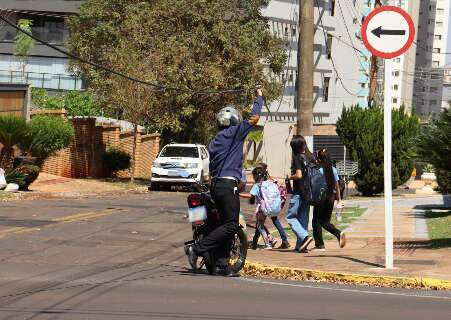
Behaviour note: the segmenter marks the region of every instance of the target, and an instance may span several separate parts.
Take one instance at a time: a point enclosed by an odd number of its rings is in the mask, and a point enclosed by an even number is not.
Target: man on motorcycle
[[[195,265],[198,256],[202,256],[207,264],[211,264],[216,263],[209,253],[215,251],[217,254],[217,258],[228,260],[230,252],[231,240],[233,236],[237,231],[239,226],[240,201],[238,188],[242,175],[243,154],[244,142],[248,134],[254,126],[258,123],[264,102],[262,91],[261,89],[256,89],[256,97],[250,117],[243,121],[241,114],[234,107],[226,107],[220,110],[216,117],[219,131],[210,144],[208,149],[210,154],[210,173],[212,177],[211,189],[211,193],[219,212],[220,216],[221,225],[199,242],[188,248],[188,254],[191,265]],[[233,271],[226,267],[226,275],[233,276]]]

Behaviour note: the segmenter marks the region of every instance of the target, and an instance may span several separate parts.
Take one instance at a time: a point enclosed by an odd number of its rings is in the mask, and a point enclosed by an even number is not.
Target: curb
[[[324,282],[330,282],[344,284],[384,287],[397,288],[421,289],[432,290],[451,290],[451,281],[437,279],[418,277],[400,277],[388,276],[366,275],[336,272],[303,269],[273,266],[250,262],[246,262],[243,271],[245,275],[253,277],[309,281]]]

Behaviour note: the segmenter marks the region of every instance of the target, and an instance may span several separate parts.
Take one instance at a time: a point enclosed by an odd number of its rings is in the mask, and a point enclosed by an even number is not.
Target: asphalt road
[[[159,193],[151,195],[132,195],[121,198],[103,198],[72,200],[27,201],[0,203],[0,319],[213,319],[218,320],[247,319],[417,319],[451,319],[451,293],[329,285],[313,283],[240,278],[227,278],[190,273],[180,245],[190,237],[190,226],[184,218],[186,194],[170,193]]]

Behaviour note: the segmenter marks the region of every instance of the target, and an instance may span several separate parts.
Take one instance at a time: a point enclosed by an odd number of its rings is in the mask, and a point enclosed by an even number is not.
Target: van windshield
[[[160,155],[162,157],[182,157],[197,158],[199,157],[198,148],[196,147],[186,147],[170,146],[166,146],[162,151]]]

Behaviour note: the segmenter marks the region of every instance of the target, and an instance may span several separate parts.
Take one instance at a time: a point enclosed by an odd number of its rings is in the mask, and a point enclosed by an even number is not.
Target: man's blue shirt
[[[220,130],[213,139],[208,148],[210,155],[210,173],[212,177],[233,177],[240,181],[242,175],[243,157],[244,142],[248,134],[251,130],[253,126],[249,123],[249,119],[246,119],[236,126],[232,126],[225,129]],[[260,115],[264,101],[262,96],[258,96],[254,103],[251,116],[256,115]]]

